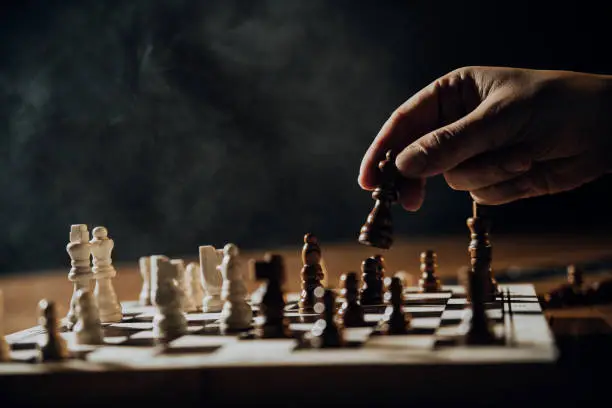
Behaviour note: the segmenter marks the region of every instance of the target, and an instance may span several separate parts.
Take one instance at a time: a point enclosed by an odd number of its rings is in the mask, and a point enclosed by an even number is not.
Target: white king
[[[121,322],[122,318],[122,309],[112,284],[111,279],[115,277],[117,273],[112,263],[111,254],[114,247],[114,241],[108,237],[108,232],[105,227],[99,226],[93,229],[93,238],[90,242],[91,246],[91,252],[93,256],[93,271],[96,282],[94,293],[99,309],[100,319],[101,323]]]

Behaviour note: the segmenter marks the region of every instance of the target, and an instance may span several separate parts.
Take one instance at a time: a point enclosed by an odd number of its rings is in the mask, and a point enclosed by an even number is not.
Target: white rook
[[[182,291],[177,281],[178,271],[177,263],[172,263],[166,256],[155,256],[151,258],[152,272],[155,276],[155,295],[152,300],[156,307],[157,311],[153,319],[153,334],[156,339],[164,341],[169,341],[186,333],[187,331],[187,321],[181,305]]]

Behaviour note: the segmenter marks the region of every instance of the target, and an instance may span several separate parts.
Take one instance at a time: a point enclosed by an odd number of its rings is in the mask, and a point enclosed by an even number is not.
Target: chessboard
[[[187,312],[188,333],[165,344],[157,343],[152,331],[155,306],[141,306],[138,301],[122,302],[123,316],[122,322],[103,325],[104,345],[77,345],[73,331],[62,330],[61,335],[67,342],[71,358],[58,362],[38,363],[37,346],[45,331],[39,326],[5,336],[12,349],[12,362],[0,364],[0,384],[19,384],[18,379],[28,377],[25,383],[37,390],[37,395],[57,395],[71,401],[77,401],[75,390],[96,396],[96,401],[144,401],[145,395],[159,400],[180,394],[188,400],[216,402],[241,401],[275,401],[279,398],[294,398],[310,391],[342,399],[345,394],[355,397],[361,392],[376,393],[376,377],[383,378],[386,384],[398,383],[413,400],[420,398],[431,400],[439,389],[466,394],[470,392],[459,385],[469,382],[479,385],[472,390],[476,398],[487,398],[488,393],[498,400],[501,384],[512,384],[512,388],[550,374],[558,356],[557,348],[532,284],[500,285],[500,295],[486,306],[496,339],[493,344],[478,346],[464,344],[465,323],[469,316],[465,288],[458,285],[445,285],[438,292],[424,293],[417,287],[405,287],[403,311],[411,318],[407,334],[387,335],[380,330],[387,306],[383,304],[364,306],[366,327],[344,328],[345,346],[326,349],[313,347],[307,340],[319,318],[318,314],[299,313],[297,293],[287,293],[285,311],[292,337],[285,339],[261,339],[248,332],[222,335],[219,329],[219,313]],[[254,312],[253,325],[257,325],[260,318],[258,292],[253,292],[248,300]],[[27,401],[27,396],[20,390],[19,401]],[[343,301],[340,295],[336,299],[338,308]]]

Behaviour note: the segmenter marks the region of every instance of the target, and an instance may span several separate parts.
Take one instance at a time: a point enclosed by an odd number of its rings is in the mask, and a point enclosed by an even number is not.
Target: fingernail
[[[418,147],[414,145],[410,145],[401,152],[400,152],[396,158],[396,165],[400,173],[405,176],[408,177],[420,176],[425,169],[427,164],[426,157],[422,150]]]

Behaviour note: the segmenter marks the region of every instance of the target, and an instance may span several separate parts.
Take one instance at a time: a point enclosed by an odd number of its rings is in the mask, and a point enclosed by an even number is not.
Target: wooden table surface
[[[350,271],[360,271],[361,260],[376,253],[382,253],[386,259],[388,276],[400,270],[406,271],[417,281],[419,273],[419,256],[422,251],[432,248],[437,254],[439,275],[443,280],[456,277],[458,269],[468,264],[469,259],[467,252],[468,239],[465,235],[457,236],[418,238],[397,242],[390,250],[380,251],[354,243],[333,244],[320,240],[327,274],[326,279],[329,284],[337,286],[341,274]],[[500,270],[513,266],[528,267],[551,265],[564,265],[574,262],[587,261],[612,256],[612,236],[552,235],[498,236],[492,235],[493,255],[493,268]],[[68,256],[65,268],[33,272],[8,274],[0,277],[0,288],[4,293],[5,310],[4,321],[4,332],[11,333],[37,324],[37,303],[43,298],[57,301],[61,315],[66,313],[73,287],[66,277],[70,267]],[[118,273],[113,282],[120,301],[137,300],[142,282],[138,271],[137,260],[133,262],[115,265]],[[294,247],[272,249],[285,257],[287,273],[286,292],[297,292],[300,286],[301,244],[299,239]],[[268,249],[241,252],[248,289],[254,290],[259,283],[252,280],[247,269],[248,259],[261,258]],[[543,293],[564,280],[562,276],[534,282],[537,292]],[[197,262],[197,244],[191,252],[181,255],[165,254],[169,256]]]

